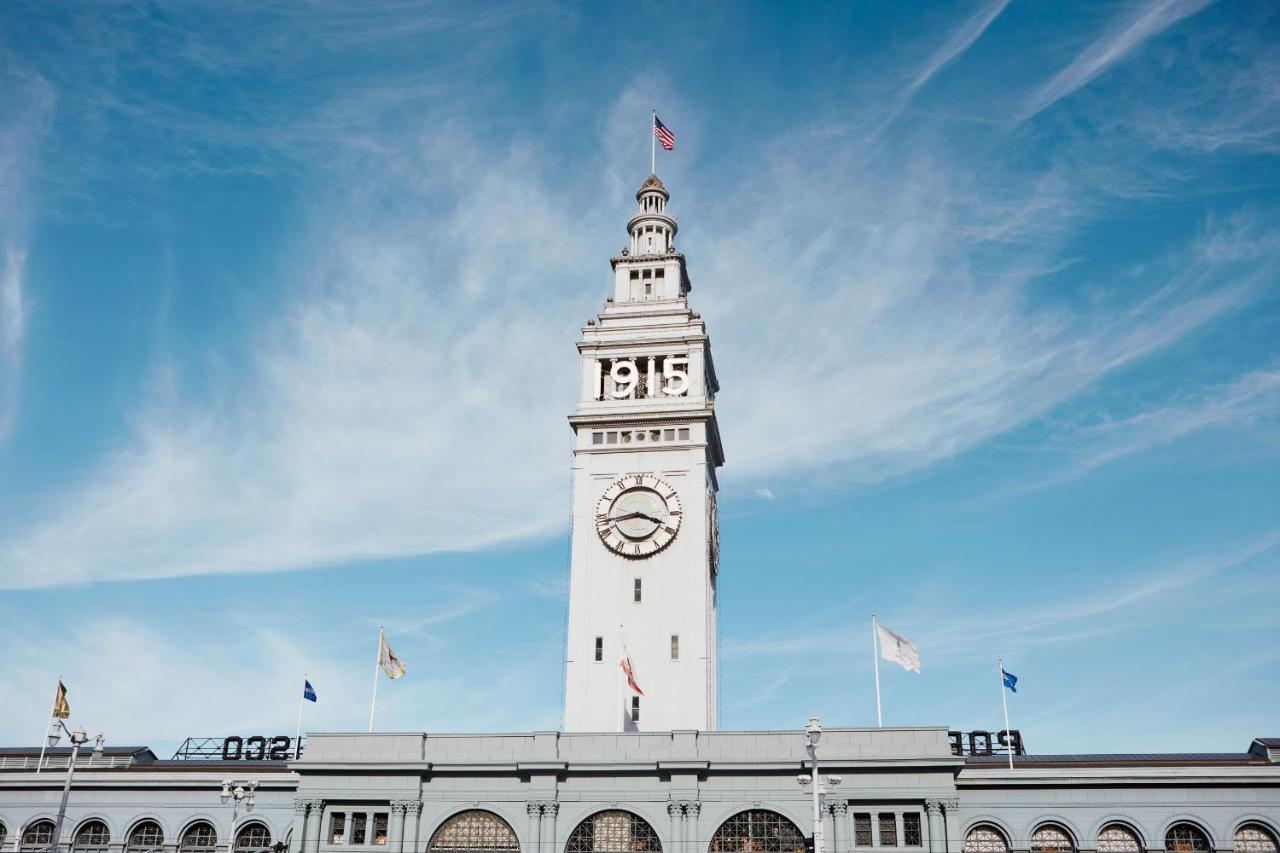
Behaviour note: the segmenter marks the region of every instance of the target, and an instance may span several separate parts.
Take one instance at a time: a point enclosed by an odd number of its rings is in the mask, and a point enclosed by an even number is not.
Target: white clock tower
[[[683,255],[675,250],[676,219],[667,212],[668,191],[652,173],[637,192],[638,208],[627,224],[631,245],[611,260],[614,290],[598,317],[583,328],[579,405],[569,421],[575,432],[572,547],[565,704],[565,730],[607,732],[716,728],[718,522],[716,469],[724,462],[713,403],[717,384],[705,324],[686,304],[690,283]],[[633,681],[643,695],[628,685],[623,659],[629,659]]]

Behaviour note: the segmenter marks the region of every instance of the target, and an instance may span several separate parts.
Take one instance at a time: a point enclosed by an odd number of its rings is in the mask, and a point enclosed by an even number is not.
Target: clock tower
[[[716,470],[724,461],[713,403],[717,384],[705,323],[686,303],[691,287],[684,256],[675,249],[676,219],[667,212],[668,192],[658,176],[650,174],[637,193],[638,208],[627,223],[629,246],[611,260],[614,287],[600,314],[582,330],[579,403],[569,422],[574,432],[572,543],[565,701],[565,731],[621,732],[716,728],[718,523]],[[622,660],[629,659],[633,681],[644,695],[629,686]]]

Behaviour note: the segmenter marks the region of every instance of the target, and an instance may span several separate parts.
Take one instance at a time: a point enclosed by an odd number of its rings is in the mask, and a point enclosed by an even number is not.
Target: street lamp
[[[62,733],[66,733],[72,745],[72,749],[68,765],[50,849],[56,853],[59,843],[79,748],[90,739],[82,727],[78,727],[73,731],[69,730],[60,718],[54,718],[47,735],[47,747],[55,747],[61,739]],[[95,737],[94,756],[99,757],[103,755],[105,738],[102,733]]]
[[[219,797],[223,804],[233,803],[233,810],[232,825],[234,829],[239,806],[240,807],[242,803],[247,812],[251,812],[255,805],[255,795],[259,782],[255,780],[237,782],[230,780],[223,780],[221,784],[221,791]]]
[[[816,713],[811,715],[808,727],[804,730],[805,748],[811,760],[811,774],[800,774],[796,780],[801,786],[812,785],[812,792],[814,853],[823,853],[823,824],[821,812],[822,798],[827,792],[824,782],[834,788],[842,783],[842,777],[835,775],[828,776],[825,780],[820,779],[817,757],[817,748],[823,733]]]

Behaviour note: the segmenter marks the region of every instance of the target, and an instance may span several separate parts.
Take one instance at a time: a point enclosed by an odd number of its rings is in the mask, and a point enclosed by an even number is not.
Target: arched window
[[[435,832],[429,844],[429,850],[438,853],[449,853],[454,850],[460,853],[489,853],[493,851],[519,851],[519,846],[515,833],[507,822],[497,815],[485,810],[473,809],[456,814],[443,823]]]
[[[1075,846],[1069,834],[1061,827],[1051,824],[1046,824],[1036,829],[1032,835],[1030,847],[1031,853],[1074,853]]]
[[[258,851],[270,848],[271,844],[271,837],[269,829],[263,824],[259,822],[254,822],[245,825],[237,832],[235,842],[235,851]]]
[[[164,840],[163,831],[158,822],[151,820],[144,820],[135,825],[128,835],[126,850],[130,853],[146,853],[157,850],[162,847]]]
[[[1213,848],[1204,832],[1195,825],[1188,823],[1179,823],[1171,827],[1166,834],[1165,841],[1165,849],[1171,853],[1211,853]]]
[[[654,830],[644,819],[630,812],[619,810],[608,810],[595,813],[582,821],[570,835],[565,847],[566,853],[661,853],[662,847]]]
[[[1110,824],[1102,829],[1098,836],[1097,843],[1097,853],[1141,853],[1141,845],[1135,832],[1122,824]]]
[[[771,810],[749,810],[735,814],[722,823],[713,836],[709,849],[713,853],[804,853],[805,839],[797,826],[785,816]]]
[[[1009,848],[1004,836],[998,829],[989,825],[979,825],[972,828],[966,836],[964,847],[964,853],[1007,853]]]
[[[1235,833],[1233,849],[1235,853],[1277,853],[1278,847],[1276,838],[1266,827],[1256,823],[1242,825]]]
[[[73,845],[74,853],[108,853],[108,846],[110,842],[110,831],[104,822],[100,820],[91,820],[82,824],[76,832]]]
[[[2,822],[0,822],[0,850],[4,849],[4,844],[7,838],[7,829],[6,825]]]
[[[212,825],[206,821],[199,821],[189,826],[183,834],[181,839],[179,848],[182,853],[216,853],[217,839],[216,831]]]
[[[46,850],[53,845],[55,825],[51,820],[40,820],[27,827],[21,838],[21,850],[25,853],[33,853]]]

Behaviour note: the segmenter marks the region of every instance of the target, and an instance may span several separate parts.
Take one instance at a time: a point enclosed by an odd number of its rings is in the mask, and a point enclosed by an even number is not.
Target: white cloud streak
[[[928,58],[906,90],[907,98],[922,88],[941,70],[970,48],[1004,10],[1010,0],[989,0],[981,6],[955,30],[938,50]]]
[[[1018,114],[1017,121],[1026,121],[1087,84],[1124,58],[1146,41],[1181,20],[1202,10],[1215,0],[1155,0],[1141,4],[1124,22],[1115,26],[1083,50],[1061,71],[1031,96]]]

